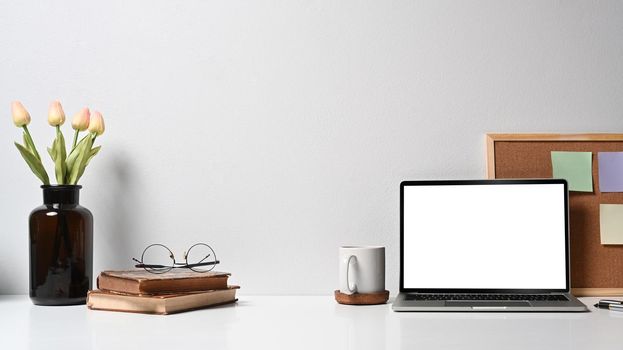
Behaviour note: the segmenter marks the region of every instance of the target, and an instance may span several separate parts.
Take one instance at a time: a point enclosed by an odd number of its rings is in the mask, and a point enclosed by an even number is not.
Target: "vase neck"
[[[75,205],[79,205],[79,191],[82,186],[78,185],[44,185],[40,187],[43,189],[43,198],[44,204],[49,205],[56,204]]]

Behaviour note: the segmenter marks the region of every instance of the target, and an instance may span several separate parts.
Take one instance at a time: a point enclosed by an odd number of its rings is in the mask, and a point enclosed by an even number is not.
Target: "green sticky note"
[[[600,230],[601,244],[616,244],[620,245],[623,244],[623,205],[619,204],[600,204]]]
[[[553,174],[553,178],[562,178],[567,180],[570,191],[593,192],[592,165],[592,152],[572,152],[552,151],[551,155]]]

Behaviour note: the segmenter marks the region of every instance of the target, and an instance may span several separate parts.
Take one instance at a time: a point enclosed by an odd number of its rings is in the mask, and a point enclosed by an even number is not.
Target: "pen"
[[[599,300],[598,304],[593,305],[598,308],[607,309],[615,311],[623,311],[623,301],[615,300],[603,299],[605,300]]]
[[[623,312],[623,304],[610,304],[608,308],[612,311],[619,311]]]

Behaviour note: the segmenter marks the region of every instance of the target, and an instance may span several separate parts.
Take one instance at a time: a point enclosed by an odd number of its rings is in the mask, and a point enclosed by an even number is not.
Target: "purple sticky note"
[[[599,176],[599,186],[600,192],[623,192],[623,152],[598,152]]]

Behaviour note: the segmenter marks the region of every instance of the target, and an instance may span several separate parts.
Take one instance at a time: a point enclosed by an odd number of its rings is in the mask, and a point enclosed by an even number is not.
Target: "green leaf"
[[[74,185],[75,185],[83,172],[87,162],[90,156],[90,152],[93,144],[93,139],[90,135],[85,142],[79,146],[81,147],[76,147],[78,154],[76,159],[71,170],[68,183]]]
[[[79,173],[79,168],[83,158],[83,154],[85,154],[81,151],[84,149],[84,145],[78,146],[75,149],[75,158],[72,164],[72,166],[67,175],[67,183],[71,185],[75,185],[76,184]]]
[[[67,169],[66,178],[66,182],[69,183],[70,174],[72,173],[75,162],[79,154],[80,150],[82,146],[90,137],[90,135],[86,135],[77,143],[76,147],[74,147],[67,158],[66,163]]]
[[[89,157],[87,160],[86,165],[88,165],[90,161],[94,156],[98,154],[101,148],[101,146],[100,146],[93,148],[90,150]]]
[[[57,142],[56,137],[53,141],[52,145],[49,149],[48,147],[48,152],[50,155],[53,161],[56,159],[56,144]]]
[[[38,152],[37,152],[33,141],[29,134],[24,131],[23,134],[24,147],[30,151],[36,158],[40,160],[40,158]]]
[[[24,137],[24,146],[39,160],[41,160],[40,156],[36,149],[34,142],[26,126],[24,126],[23,139]]]
[[[54,148],[52,148],[48,147],[47,149],[48,153],[52,159],[54,161],[56,157],[56,156]]]
[[[66,163],[66,154],[65,141],[62,132],[60,131],[60,127],[57,126],[57,133],[56,138],[53,144],[54,153],[57,157],[53,158],[55,165],[55,171],[57,182],[60,185],[65,183],[65,175],[67,170]]]
[[[99,147],[92,148],[90,151],[89,156],[86,161],[84,165],[81,169],[76,180],[76,182],[80,179],[84,172],[86,168],[89,164],[92,158],[100,152],[101,146],[97,146]]]
[[[21,155],[24,159],[30,168],[33,173],[42,181],[44,185],[49,185],[49,178],[46,171],[41,162],[33,153],[23,146],[15,142],[14,143]]]

